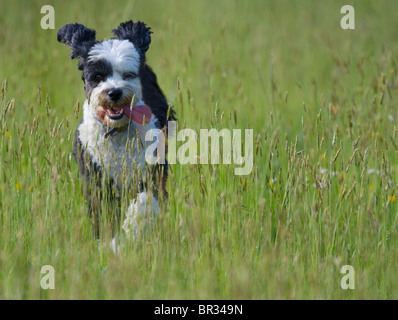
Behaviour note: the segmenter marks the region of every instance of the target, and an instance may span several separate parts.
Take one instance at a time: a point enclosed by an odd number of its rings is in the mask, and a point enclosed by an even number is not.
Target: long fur
[[[109,200],[113,203],[113,210],[118,217],[120,206],[120,196],[123,188],[136,189],[138,193],[137,198],[132,200],[129,210],[129,219],[143,215],[145,210],[151,205],[153,210],[157,210],[157,200],[148,196],[148,183],[137,177],[137,172],[146,170],[153,179],[152,184],[157,187],[154,191],[155,198],[159,193],[166,195],[165,184],[167,177],[167,164],[148,167],[145,162],[145,132],[155,128],[167,131],[167,120],[175,120],[175,115],[158,84],[156,75],[146,63],[146,53],[151,42],[151,29],[142,22],[126,21],[112,31],[118,37],[101,42],[95,41],[96,31],[79,24],[67,24],[58,31],[57,37],[58,41],[67,44],[71,50],[71,59],[79,58],[78,69],[81,70],[86,92],[83,118],[77,128],[74,141],[73,152],[80,174],[84,181],[86,197],[89,203],[89,213],[93,220],[94,235],[99,238],[99,217],[101,213],[101,203],[105,194],[111,196]],[[108,109],[129,103],[136,105],[144,104],[150,107],[153,115],[150,124],[140,125],[124,116],[120,119],[109,118],[104,112]],[[115,89],[121,90],[121,101],[113,101],[108,92]]]

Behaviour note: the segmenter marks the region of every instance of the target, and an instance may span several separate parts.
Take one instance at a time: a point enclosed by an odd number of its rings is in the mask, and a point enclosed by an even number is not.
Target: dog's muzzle
[[[95,100],[95,111],[97,119],[100,122],[104,125],[110,128],[114,128],[118,129],[127,126],[131,120],[139,124],[149,123],[152,117],[152,113],[149,107],[135,100],[135,96],[123,95],[124,91],[120,88],[113,88],[104,91],[99,95],[98,100]],[[131,102],[136,103],[134,106]]]

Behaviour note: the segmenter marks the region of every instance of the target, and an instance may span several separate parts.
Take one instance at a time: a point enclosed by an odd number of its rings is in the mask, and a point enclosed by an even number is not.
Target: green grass
[[[392,1],[351,1],[356,11],[356,30],[346,32],[340,28],[340,8],[348,1],[209,1],[26,1],[0,2],[0,81],[4,80],[0,99],[0,298],[25,299],[376,299],[398,299],[397,207],[398,139],[396,132],[398,85],[397,3]],[[99,40],[111,37],[111,29],[127,19],[144,20],[154,31],[147,61],[154,69],[169,101],[177,111],[180,127],[205,128],[253,129],[255,144],[254,169],[249,176],[235,176],[232,165],[172,165],[168,186],[170,194],[153,233],[126,246],[116,256],[108,247],[99,252],[93,237],[76,165],[71,154],[73,134],[80,117],[85,92],[75,62],[68,59],[69,50],[56,41],[56,31],[67,22],[79,22],[96,29]],[[40,268],[47,264],[55,267],[55,290],[40,290]],[[46,3],[55,7],[56,30],[42,30],[40,9]],[[342,290],[340,268],[348,264],[355,268],[355,290]]]

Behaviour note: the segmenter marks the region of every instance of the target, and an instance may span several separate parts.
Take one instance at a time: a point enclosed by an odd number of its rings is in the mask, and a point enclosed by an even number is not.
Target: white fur
[[[96,107],[100,104],[100,95],[106,90],[117,88],[124,90],[124,95],[129,92],[134,98],[133,105],[136,105],[142,98],[142,89],[140,80],[138,77],[134,79],[123,79],[123,74],[128,72],[132,73],[139,74],[139,55],[133,44],[127,40],[121,40],[111,39],[97,44],[90,50],[89,61],[92,61],[102,59],[109,61],[112,67],[113,74],[104,81],[99,84],[91,93],[89,102],[91,106]]]
[[[109,175],[120,188],[131,180],[138,170],[144,171],[146,166],[145,159],[145,150],[153,142],[146,142],[145,137],[148,130],[156,129],[157,118],[153,115],[149,124],[142,125],[128,119],[128,124],[124,129],[120,129],[106,139],[105,134],[109,129],[99,122],[96,116],[96,109],[99,104],[99,98],[103,91],[112,88],[120,88],[131,93],[134,98],[133,105],[143,104],[140,78],[123,80],[123,74],[128,71],[138,74],[139,62],[139,55],[133,44],[127,40],[118,40],[112,39],[96,44],[90,51],[89,60],[102,59],[108,60],[112,64],[113,74],[91,91],[90,100],[85,101],[83,109],[83,121],[78,130],[79,138],[83,146],[91,156],[92,161],[100,165],[105,172]],[[156,199],[149,196],[147,192],[142,192],[131,202],[122,228],[128,233],[132,225],[135,235],[140,227],[139,221],[150,221],[153,213],[158,214],[158,205]],[[110,122],[111,127],[118,127]],[[116,250],[115,242],[112,247]]]
[[[110,39],[94,45],[91,49],[89,53],[89,61],[100,59],[105,59],[109,61],[112,65],[116,67],[116,71],[128,69],[133,69],[132,71],[138,72],[139,66],[139,61],[140,57],[138,52],[135,47],[130,41],[126,40]]]
[[[109,137],[105,139],[105,134],[107,130],[95,117],[93,110],[88,104],[86,99],[83,109],[84,114],[83,118],[83,122],[79,127],[79,138],[82,144],[88,151],[93,161],[100,165],[109,175],[120,188],[127,181],[122,181],[124,165],[127,171],[125,177],[127,179],[131,179],[132,175],[136,173],[138,169],[145,170],[145,151],[150,142],[145,142],[145,135],[148,130],[157,128],[155,124],[158,119],[153,115],[149,124],[141,125],[133,121],[131,121],[124,131],[117,131]]]
[[[131,202],[129,207],[122,227],[126,234],[130,235],[132,230],[131,229],[133,226],[133,238],[144,231],[146,227],[150,226],[155,216],[159,214],[158,204],[155,198],[150,199],[149,193],[143,192],[138,194],[136,199]]]
[[[145,170],[145,151],[147,147],[151,142],[145,142],[145,136],[147,131],[156,128],[156,117],[152,116],[150,123],[143,125],[130,121],[129,127],[124,131],[114,133],[109,138],[105,138],[106,128],[95,119],[92,108],[88,106],[87,99],[84,105],[84,118],[83,122],[79,127],[79,138],[82,144],[90,154],[92,160],[100,165],[116,183],[120,187],[132,179],[133,175],[137,175],[137,170]],[[123,225],[123,229],[129,234],[131,225],[134,229],[134,235],[151,221],[152,214],[158,214],[158,204],[154,197],[150,198],[146,192],[141,192],[131,203],[126,214],[126,218]],[[141,141],[137,140],[137,133]]]

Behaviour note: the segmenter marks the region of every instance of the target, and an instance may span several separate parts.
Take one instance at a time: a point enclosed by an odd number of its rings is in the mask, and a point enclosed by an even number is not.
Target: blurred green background
[[[161,299],[294,299],[397,298],[398,277],[396,271],[398,238],[396,233],[397,145],[396,137],[397,99],[397,59],[398,1],[386,1],[233,0],[57,1],[0,1],[0,80],[3,84],[1,97],[0,186],[0,298]],[[117,256],[107,247],[100,252],[93,240],[75,164],[71,155],[73,133],[81,115],[85,92],[76,61],[70,61],[68,48],[56,41],[56,31],[66,23],[77,22],[97,30],[97,40],[112,37],[111,30],[128,19],[145,21],[154,31],[147,57],[169,101],[176,109],[180,125],[192,128],[250,128],[254,130],[255,157],[253,173],[249,176],[237,177],[229,166],[172,166],[169,182],[170,198],[162,212],[156,234],[125,246]],[[43,264],[53,265],[56,271],[56,290],[47,291],[39,289],[40,269]],[[356,290],[342,290],[340,268],[346,264],[352,264],[356,272]],[[349,3],[355,7],[355,30],[342,30],[340,7]],[[40,7],[48,4],[55,8],[55,30],[42,30]]]

